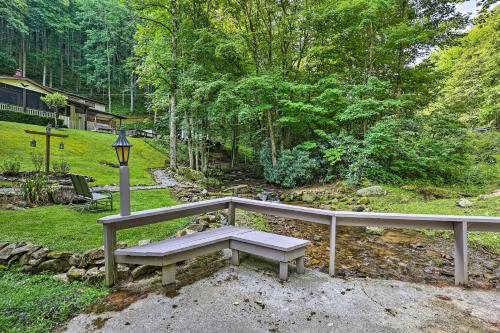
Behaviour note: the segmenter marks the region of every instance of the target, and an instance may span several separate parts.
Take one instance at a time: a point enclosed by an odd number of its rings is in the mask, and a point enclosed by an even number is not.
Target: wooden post
[[[105,266],[105,280],[106,286],[110,287],[113,286],[116,281],[116,276],[117,276],[114,252],[116,244],[116,232],[115,228],[113,224],[104,224],[104,244]]]
[[[88,116],[88,107],[86,106],[84,106],[84,129],[87,130],[88,130],[88,124],[87,126]]]
[[[232,265],[237,266],[241,265],[240,264],[239,251],[234,249],[232,249],[232,257],[231,259]]]
[[[463,222],[454,222],[454,258],[455,280],[456,285],[464,284],[468,284],[468,260],[467,229],[467,222],[461,221]]]
[[[45,166],[45,172],[48,174],[50,171],[50,143],[51,129],[50,125],[48,125],[46,131],[46,147]]]
[[[296,259],[296,269],[298,274],[303,274],[305,273],[304,262],[304,258],[303,256]]]
[[[279,279],[284,280],[288,280],[288,262],[280,262],[279,273]]]
[[[234,226],[235,224],[235,212],[236,214],[235,207],[235,203],[231,202],[229,202],[228,207],[228,224]]]
[[[330,240],[329,261],[329,275],[334,277],[335,273],[335,256],[336,236],[336,216],[332,216],[331,220],[330,229]]]
[[[175,274],[176,276],[176,265],[174,264],[169,264],[171,265],[163,266],[162,269],[162,284],[163,286],[167,286],[175,283],[176,281]]]

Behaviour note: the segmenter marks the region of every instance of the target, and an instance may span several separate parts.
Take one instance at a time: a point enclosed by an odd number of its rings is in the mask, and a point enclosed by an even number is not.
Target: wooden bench
[[[304,273],[304,262],[305,248],[309,243],[308,241],[249,229],[228,226],[219,228],[145,245],[115,250],[114,254],[116,263],[142,264],[162,267],[162,285],[175,284],[175,264],[181,261],[227,248],[232,249],[232,263],[239,266],[239,251],[279,261],[280,265],[279,277],[284,280],[288,279],[288,262],[296,259],[297,273]]]

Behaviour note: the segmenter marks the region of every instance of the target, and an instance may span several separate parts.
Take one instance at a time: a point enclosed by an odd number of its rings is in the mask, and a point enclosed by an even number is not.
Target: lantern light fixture
[[[36,147],[37,141],[36,143],[36,139],[31,139],[30,144],[31,147]]]
[[[64,143],[65,142],[60,142],[59,145],[59,149],[62,150],[65,148]]]
[[[128,164],[129,156],[132,145],[127,139],[125,134],[125,130],[120,130],[119,136],[115,142],[113,143],[112,147],[114,147],[117,155],[118,160],[121,166],[127,166]]]

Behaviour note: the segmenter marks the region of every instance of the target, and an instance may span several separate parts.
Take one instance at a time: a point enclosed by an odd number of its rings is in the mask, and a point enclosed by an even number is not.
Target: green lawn
[[[384,212],[402,213],[423,214],[464,215],[469,216],[500,216],[500,197],[490,198],[483,200],[477,200],[477,197],[467,198],[475,204],[470,208],[462,208],[457,206],[456,203],[458,197],[447,199],[424,200],[421,196],[414,192],[395,187],[384,186],[388,191],[388,195],[383,197],[376,197],[370,198],[370,205],[375,211]],[[468,237],[471,242],[480,244],[500,254],[500,233],[482,232],[470,232]],[[449,236],[445,232],[444,236]]]
[[[80,213],[65,206],[57,205],[29,209],[21,211],[0,211],[0,241],[29,241],[35,244],[46,246],[51,249],[78,252],[93,248],[100,247],[103,243],[103,227],[95,221],[100,217],[118,213],[118,206],[112,212],[88,213]],[[118,241],[124,241],[128,244],[135,244],[140,240],[145,239],[158,240],[173,234],[188,223],[188,218],[124,230],[118,232]],[[132,211],[136,211],[153,208],[176,205],[176,201],[172,199],[168,190],[162,190],[131,191]],[[119,196],[117,192],[114,196],[114,205],[119,206]]]
[[[55,133],[68,134],[69,138],[52,138],[52,150],[51,161],[56,162],[63,158],[70,163],[70,172],[92,176],[95,180],[94,185],[115,184],[119,182],[118,175],[118,169],[108,165],[118,163],[114,150],[111,146],[116,139],[116,135],[106,134],[80,130],[63,129]],[[3,160],[17,160],[21,162],[21,168],[26,171],[33,170],[31,159],[31,152],[37,152],[45,155],[45,137],[24,133],[25,129],[45,131],[44,127],[32,125],[0,121],[0,136],[2,140],[0,147],[0,155]],[[166,156],[140,138],[129,138],[133,146],[129,161],[130,168],[131,184],[152,184],[153,180],[148,171],[151,168],[164,166]],[[34,137],[37,141],[37,148],[30,147],[30,141]],[[65,146],[64,150],[59,149],[60,140],[64,142]]]
[[[11,333],[28,333],[49,332],[57,324],[71,317],[107,293],[105,287],[88,285],[77,282],[66,284],[54,281],[49,274],[32,275],[13,270],[0,270],[0,332]]]

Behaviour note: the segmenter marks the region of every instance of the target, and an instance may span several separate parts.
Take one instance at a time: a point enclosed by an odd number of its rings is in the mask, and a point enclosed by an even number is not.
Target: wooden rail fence
[[[454,256],[455,284],[467,284],[468,280],[467,231],[500,232],[500,217],[411,214],[335,211],[295,206],[286,204],[266,202],[235,197],[227,197],[198,202],[183,204],[177,206],[153,209],[134,212],[128,216],[114,215],[101,218],[97,221],[103,224],[104,230],[104,236],[105,258],[107,270],[111,267],[115,267],[114,249],[116,242],[116,231],[129,228],[210,212],[227,209],[229,224],[235,225],[235,211],[238,209],[310,222],[322,224],[330,226],[329,275],[335,276],[335,252],[336,226],[355,226],[418,229],[450,230],[454,232]]]

